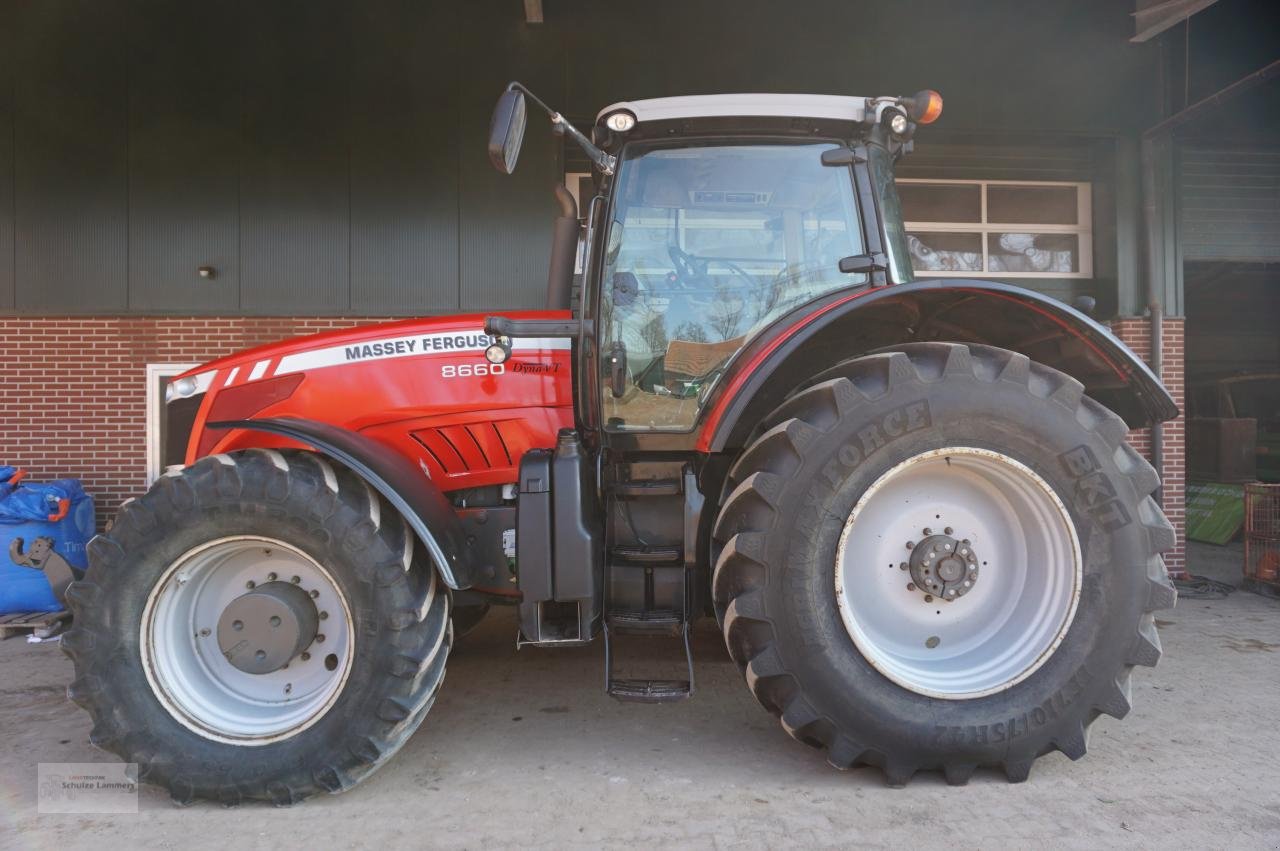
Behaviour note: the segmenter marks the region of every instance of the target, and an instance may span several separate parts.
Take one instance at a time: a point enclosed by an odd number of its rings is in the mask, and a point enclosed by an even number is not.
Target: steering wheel
[[[676,280],[682,283],[689,283],[694,280],[706,278],[708,261],[702,260],[684,251],[675,244],[670,244],[668,248],[668,254],[675,268]]]
[[[699,258],[684,251],[676,245],[668,245],[668,254],[675,267],[676,279],[681,283],[690,283],[694,280],[708,281],[707,273],[711,260]],[[753,289],[759,287],[759,281],[736,263],[728,260],[717,261],[745,283],[736,288]]]

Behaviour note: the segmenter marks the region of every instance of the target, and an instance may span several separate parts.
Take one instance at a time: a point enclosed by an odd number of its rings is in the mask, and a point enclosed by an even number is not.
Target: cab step
[[[682,617],[676,611],[660,611],[642,612],[621,612],[611,613],[606,616],[607,623],[616,633],[649,634],[680,636],[684,625]]]
[[[681,481],[675,478],[670,479],[654,479],[621,481],[610,484],[608,490],[611,495],[626,498],[677,496],[682,492]]]
[[[672,611],[651,611],[646,612],[611,613],[606,616],[604,625],[605,647],[605,675],[606,693],[620,701],[649,703],[672,702],[688,699],[694,691],[694,674],[689,634],[690,630],[688,619]],[[627,678],[614,676],[614,643],[619,635],[638,635],[654,637],[674,637],[681,640],[687,679]]]
[[[678,566],[683,563],[683,549],[678,546],[615,546],[610,551],[610,564],[618,566],[639,566],[643,567]]]
[[[608,693],[619,701],[649,703],[674,702],[688,699],[692,694],[692,682],[681,680],[664,680],[621,679],[609,681]]]

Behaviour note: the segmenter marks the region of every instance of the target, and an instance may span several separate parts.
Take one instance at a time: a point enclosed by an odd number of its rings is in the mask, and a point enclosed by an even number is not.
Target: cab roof
[[[866,117],[867,98],[850,96],[798,94],[743,93],[668,97],[619,102],[605,108],[597,115],[597,121],[614,112],[621,110],[632,112],[638,123],[699,118],[733,118],[744,117],[801,118],[844,121],[862,123]]]

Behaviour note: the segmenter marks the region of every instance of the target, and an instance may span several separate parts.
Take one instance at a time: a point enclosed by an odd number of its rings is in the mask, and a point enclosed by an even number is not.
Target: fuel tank
[[[206,455],[253,447],[272,448],[299,446],[285,438],[256,432],[207,428],[206,423],[250,418],[295,417],[319,421],[358,431],[394,449],[446,491],[516,482],[520,458],[529,448],[554,448],[558,429],[574,426],[570,342],[565,339],[515,339],[510,359],[498,365],[487,363],[483,352],[493,341],[483,330],[485,313],[399,321],[290,339],[240,352],[198,367],[169,382],[166,437],[170,446],[186,445],[184,464]],[[567,319],[567,311],[503,312],[517,319]]]

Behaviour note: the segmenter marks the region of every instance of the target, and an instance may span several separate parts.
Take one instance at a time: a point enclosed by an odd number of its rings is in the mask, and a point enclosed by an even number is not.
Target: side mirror
[[[509,89],[500,96],[493,112],[489,135],[488,148],[489,158],[496,169],[505,174],[513,173],[519,156],[527,121],[525,95],[517,89]]]

